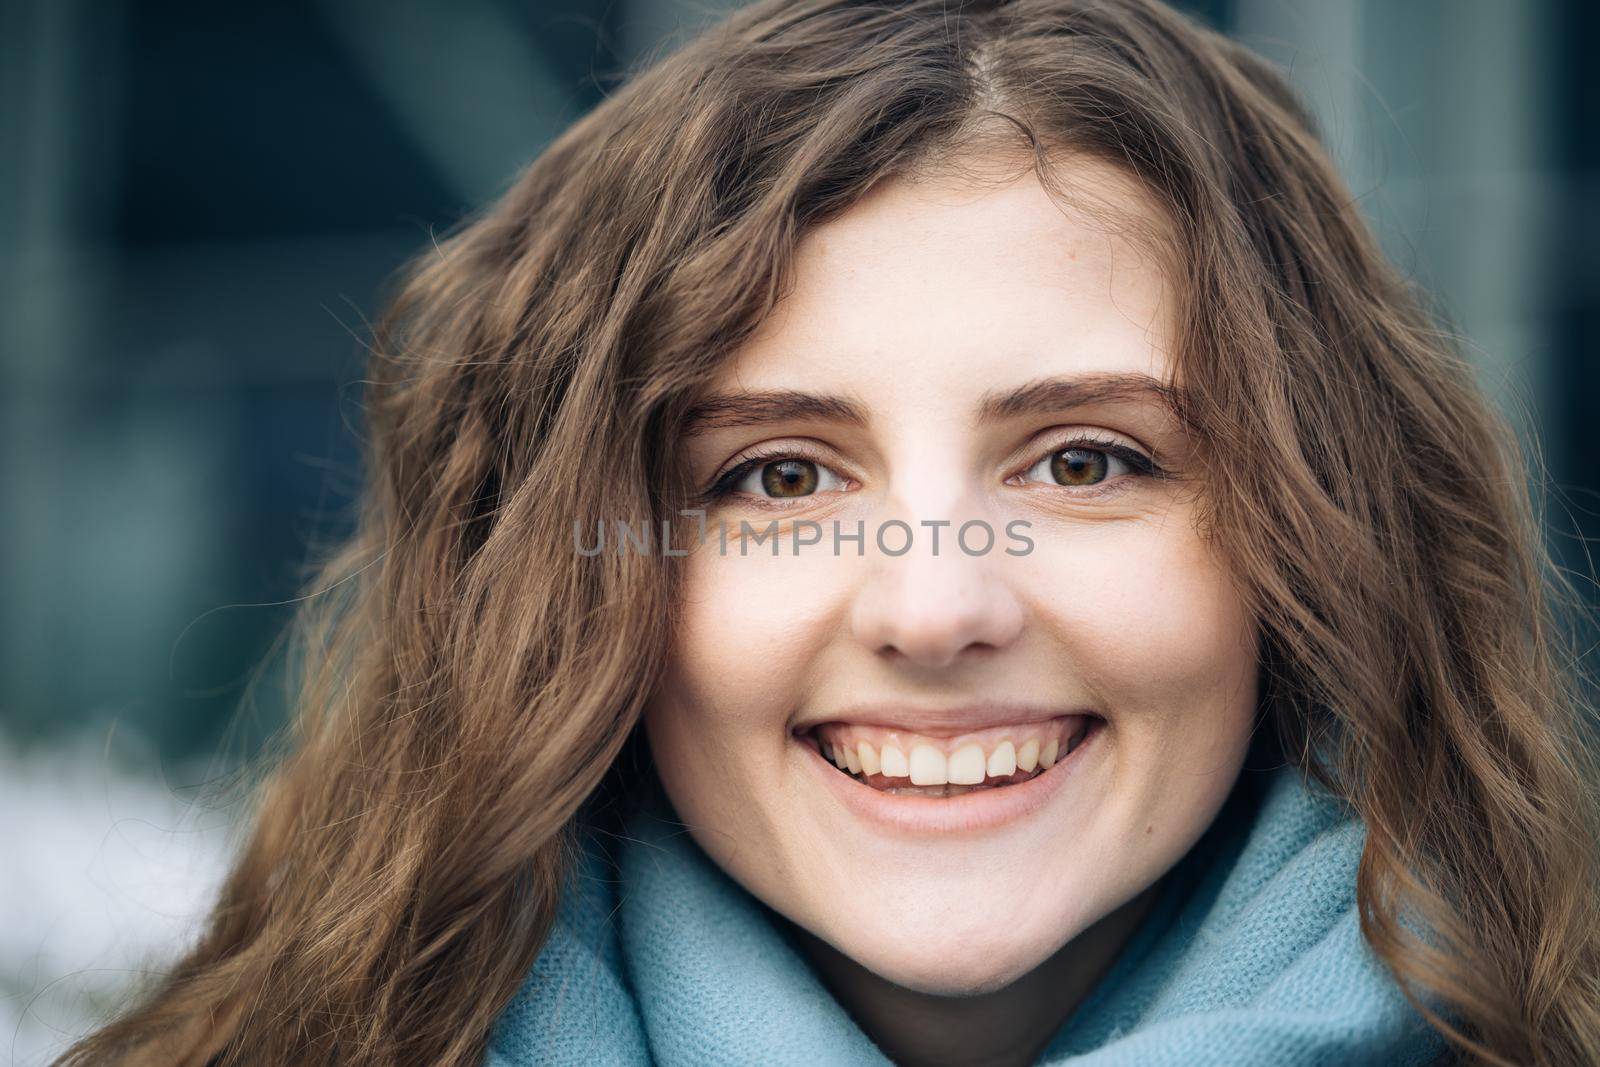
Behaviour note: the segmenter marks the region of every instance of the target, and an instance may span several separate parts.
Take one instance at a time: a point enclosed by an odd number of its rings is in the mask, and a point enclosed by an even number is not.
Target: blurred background
[[[254,752],[286,715],[273,643],[319,550],[347,531],[356,486],[362,339],[384,281],[412,252],[501,191],[556,133],[604,96],[626,70],[733,5],[727,0],[282,0],[273,4],[8,0],[0,8],[0,839],[10,860],[0,876],[0,1062],[41,1063],[187,936],[224,870],[239,812],[205,800],[205,789]],[[1600,325],[1600,81],[1592,56],[1600,8],[1581,0],[1199,0],[1178,5],[1281,62],[1320,116],[1326,138],[1393,258],[1435,292],[1490,390],[1550,469],[1550,544],[1569,569],[1592,574],[1582,535],[1600,536],[1600,363],[1592,354]]]

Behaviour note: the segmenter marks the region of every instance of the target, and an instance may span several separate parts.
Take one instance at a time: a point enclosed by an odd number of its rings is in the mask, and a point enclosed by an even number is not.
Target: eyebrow
[[[1184,409],[1184,397],[1181,388],[1144,374],[1109,374],[1101,373],[1071,377],[1050,377],[1031,382],[1009,391],[985,393],[980,405],[979,422],[992,422],[1027,414],[1039,414],[1061,409],[1099,403],[1157,400],[1176,415]]]
[[[1181,413],[1184,399],[1182,390],[1148,375],[1098,373],[1085,375],[1047,377],[1006,391],[990,391],[982,394],[978,411],[979,424],[1098,403],[1157,400],[1175,414]],[[687,437],[717,429],[786,421],[823,421],[865,428],[868,423],[866,407],[845,396],[804,393],[791,389],[715,395],[693,406],[684,418],[682,434]]]
[[[863,405],[842,396],[812,394],[790,390],[773,390],[713,396],[693,406],[685,417],[682,431],[685,437],[718,429],[792,420],[803,420],[839,423],[864,428],[868,422]]]

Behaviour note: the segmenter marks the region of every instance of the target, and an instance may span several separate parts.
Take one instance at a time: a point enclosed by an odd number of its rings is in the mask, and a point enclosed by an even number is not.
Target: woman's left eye
[[[1074,441],[1052,451],[1023,473],[1023,480],[1032,480],[1035,474],[1039,480],[1065,487],[1086,488],[1106,483],[1123,474],[1140,476],[1153,474],[1155,468],[1152,462],[1134,449],[1110,442]]]

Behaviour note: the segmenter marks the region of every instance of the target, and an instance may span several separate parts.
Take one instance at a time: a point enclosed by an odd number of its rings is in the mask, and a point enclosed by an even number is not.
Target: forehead
[[[1053,374],[1128,373],[1170,380],[1173,293],[1159,248],[1166,221],[1152,198],[1132,179],[1106,165],[1074,160],[1058,164],[1057,175],[1067,184],[1067,199],[1053,198],[1030,168],[1000,185],[940,176],[914,181],[898,178],[883,182],[842,215],[808,232],[798,246],[790,291],[724,369],[715,385],[718,391],[815,387],[821,377],[872,404],[956,387],[975,396],[985,388]]]

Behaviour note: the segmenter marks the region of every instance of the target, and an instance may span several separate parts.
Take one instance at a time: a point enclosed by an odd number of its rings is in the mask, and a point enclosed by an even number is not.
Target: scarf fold
[[[1426,1065],[1442,1057],[1447,1045],[1412,1008],[1360,935],[1354,878],[1365,835],[1362,823],[1288,765],[1268,771],[1246,771],[1212,826],[1162,881],[1152,909],[1106,974],[1059,1028],[1037,1063],[1097,1067],[1348,1065]],[[615,842],[591,829],[550,935],[529,975],[494,1027],[485,1067],[523,1067],[535,1064],[641,1064],[886,1065],[890,1062],[832,997],[765,907],[704,855],[663,799],[638,811]]]

